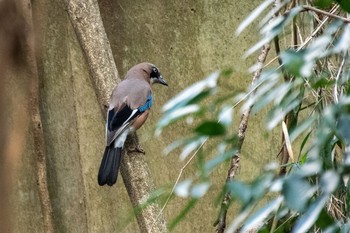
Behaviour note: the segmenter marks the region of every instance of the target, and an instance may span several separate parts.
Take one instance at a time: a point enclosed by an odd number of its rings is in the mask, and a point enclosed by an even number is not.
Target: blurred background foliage
[[[163,129],[175,122],[182,121],[192,130],[167,147],[166,154],[180,148],[179,160],[187,160],[171,192],[163,190],[156,195],[164,196],[164,208],[175,195],[188,199],[188,205],[170,222],[170,229],[174,228],[198,202],[212,185],[211,180],[214,171],[224,162],[229,166],[229,162],[238,150],[237,130],[233,128],[233,111],[250,112],[250,114],[261,114],[262,110],[268,110],[267,118],[261,117],[266,123],[266,129],[281,128],[281,133],[284,137],[283,146],[278,141],[270,147],[287,146],[290,161],[286,164],[266,164],[265,170],[251,182],[242,182],[239,176],[222,183],[222,192],[218,194],[216,204],[220,203],[227,192],[230,196],[229,205],[240,204],[240,213],[232,219],[227,219],[227,232],[246,232],[253,230],[260,232],[350,232],[349,212],[350,132],[350,88],[348,84],[350,68],[349,48],[350,42],[350,6],[347,0],[289,1],[265,0],[240,25],[236,31],[237,36],[253,23],[259,27],[260,40],[247,49],[245,56],[256,56],[256,52],[269,43],[273,44],[277,56],[264,64],[258,63],[249,70],[253,73],[262,68],[261,76],[243,93],[221,93],[218,80],[230,78],[233,71],[227,70],[214,72],[200,82],[195,83],[168,102],[163,108],[163,115],[158,124],[155,134],[160,135]],[[191,161],[197,162],[195,175],[184,180],[181,179],[182,172]],[[290,46],[279,48],[279,39],[289,42]],[[294,120],[286,126],[285,119],[291,114]],[[214,146],[204,146],[208,140],[215,140]],[[279,171],[282,167],[286,168],[286,173],[281,175]],[[244,145],[252,148],[260,145]],[[268,194],[269,202],[263,201]],[[265,156],[256,153],[255,157]]]

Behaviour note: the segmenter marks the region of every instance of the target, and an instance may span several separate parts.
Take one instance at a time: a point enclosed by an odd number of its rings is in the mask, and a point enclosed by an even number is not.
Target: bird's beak
[[[164,80],[162,75],[160,75],[158,79],[158,82],[163,85],[168,86],[167,82]]]

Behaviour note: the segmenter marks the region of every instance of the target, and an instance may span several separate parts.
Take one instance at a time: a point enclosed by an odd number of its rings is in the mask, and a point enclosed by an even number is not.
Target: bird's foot
[[[145,154],[145,150],[142,148],[140,144],[135,145],[137,146],[133,146],[128,149],[128,152],[138,152],[144,154]]]

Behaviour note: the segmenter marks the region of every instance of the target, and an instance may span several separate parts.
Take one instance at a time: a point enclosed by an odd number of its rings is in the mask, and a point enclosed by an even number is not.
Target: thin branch
[[[249,116],[251,111],[251,107],[242,113],[241,121],[239,126],[238,135],[238,139],[237,152],[232,155],[230,167],[228,171],[226,179],[226,183],[233,180],[239,167],[241,149],[245,139],[245,134],[248,124]],[[220,209],[218,218],[213,225],[216,226],[216,233],[223,233],[226,227],[226,216],[227,212],[230,202],[230,192],[227,192],[224,196]],[[262,49],[260,54],[258,58],[258,63],[264,64],[267,56],[270,49],[270,44],[265,44]],[[255,71],[252,81],[253,84],[258,82],[262,71],[262,67]]]
[[[180,170],[180,171],[176,180],[173,186],[171,191],[168,196],[165,202],[155,220],[153,224],[151,230],[153,229],[153,225],[155,225],[157,222],[159,218],[168,204],[172,196],[179,181],[184,171],[191,162],[195,157],[206,142],[209,138],[207,136],[204,141],[202,143],[193,154],[187,161]]]
[[[174,184],[168,196],[166,201],[162,207],[160,212],[155,220],[155,222],[158,221],[158,217],[161,215],[168,204],[180,179],[184,171],[188,166],[191,162],[196,156],[201,148],[202,148],[209,138],[207,136],[202,143],[188,160],[180,170],[180,171]],[[261,82],[260,82],[245,95],[235,104],[230,108],[233,109],[235,108],[248,97],[254,92],[255,92],[258,87],[263,83]],[[217,121],[219,122],[222,120],[220,119]]]
[[[350,23],[350,19],[345,17],[340,16],[333,13],[332,13],[322,10],[319,9],[308,5],[304,5],[303,7],[304,11],[311,11],[321,14],[323,14],[329,17],[341,20],[346,23]]]
[[[302,49],[307,45],[305,44],[308,44],[311,39],[314,38],[319,31],[329,19],[328,15],[327,17],[325,17],[322,21],[312,33],[302,44],[297,50],[298,51]],[[335,7],[334,5],[330,11],[330,14],[334,14],[339,8],[339,5],[335,5]]]
[[[346,54],[344,54],[342,61],[337,74],[335,81],[333,93],[334,95],[334,99],[335,103],[336,103],[340,102],[338,100],[339,93],[338,92],[339,79],[344,67],[346,59]]]

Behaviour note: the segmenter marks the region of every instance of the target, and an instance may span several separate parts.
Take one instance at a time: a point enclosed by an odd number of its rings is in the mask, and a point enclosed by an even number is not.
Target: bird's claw
[[[145,154],[145,150],[140,146],[142,145],[136,144],[138,145],[129,148],[128,151],[129,152],[138,152],[144,154]]]

